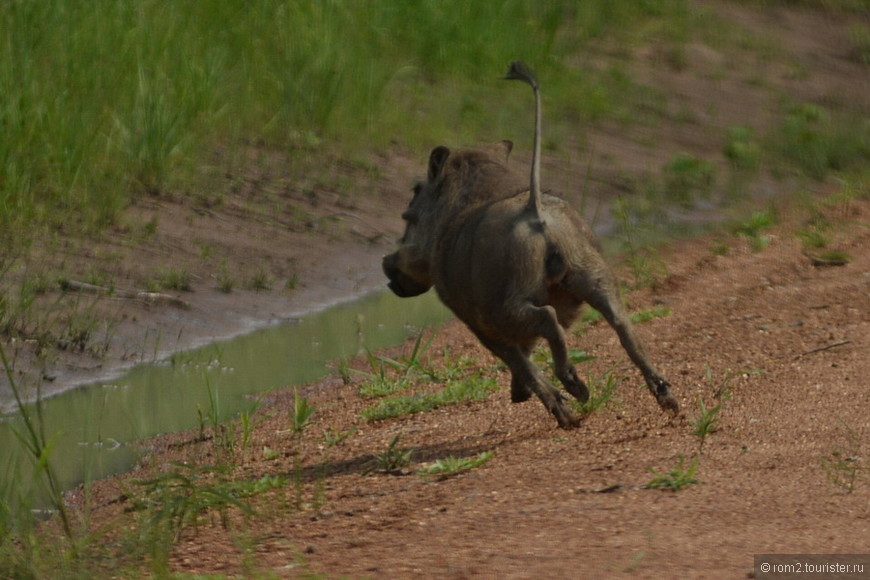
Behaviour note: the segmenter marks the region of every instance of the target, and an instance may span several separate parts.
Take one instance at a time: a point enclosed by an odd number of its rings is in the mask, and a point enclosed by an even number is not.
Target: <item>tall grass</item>
[[[201,166],[215,149],[251,139],[303,151],[326,141],[356,149],[384,146],[395,138],[415,142],[468,122],[477,139],[481,126],[499,130],[512,129],[521,103],[504,111],[493,110],[481,97],[511,58],[524,58],[552,80],[553,114],[577,100],[559,91],[557,85],[587,78],[564,63],[586,41],[610,33],[628,34],[635,24],[683,10],[683,3],[652,0],[614,3],[607,0],[468,2],[457,0],[427,0],[412,3],[329,0],[277,1],[208,0],[180,3],[138,0],[100,4],[74,0],[19,0],[0,4],[0,191],[0,229],[35,224],[98,229],[113,221],[134,196],[176,189],[193,181],[192,167]]]

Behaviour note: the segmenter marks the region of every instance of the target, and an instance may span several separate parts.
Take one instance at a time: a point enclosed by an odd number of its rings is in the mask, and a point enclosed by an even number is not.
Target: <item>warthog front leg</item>
[[[564,398],[554,386],[548,382],[528,357],[528,352],[518,345],[507,345],[491,339],[477,332],[477,336],[488,349],[508,366],[512,376],[511,390],[513,402],[521,402],[529,398],[529,393],[534,393],[541,401],[549,412],[554,415],[560,427],[564,429],[576,428],[580,422],[566,407]]]
[[[518,375],[512,373],[511,384],[511,401],[514,403],[521,403],[530,399],[533,393],[527,384],[521,381]],[[529,359],[531,355],[531,348],[525,345],[520,347],[522,356],[527,359]]]

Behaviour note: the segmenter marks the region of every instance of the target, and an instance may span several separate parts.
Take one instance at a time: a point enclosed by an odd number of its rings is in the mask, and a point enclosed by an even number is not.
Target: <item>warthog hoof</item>
[[[663,395],[657,395],[656,399],[659,405],[662,409],[671,413],[675,415],[679,413],[680,407],[678,400],[670,393],[667,393]]]
[[[566,390],[575,398],[582,403],[588,402],[590,395],[589,390],[583,381],[577,376],[576,372],[572,368],[570,375],[571,380],[564,383]]]
[[[560,428],[568,430],[579,427],[581,422],[579,418],[568,411],[564,406],[560,404],[552,411],[557,420]]]
[[[675,415],[679,412],[680,408],[679,402],[677,400],[671,393],[669,388],[670,384],[666,379],[657,376],[652,379],[653,392],[660,407],[665,410]]]

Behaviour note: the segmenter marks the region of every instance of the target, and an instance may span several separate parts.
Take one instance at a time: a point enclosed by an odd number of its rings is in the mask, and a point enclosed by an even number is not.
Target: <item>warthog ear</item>
[[[507,140],[503,140],[496,144],[499,151],[501,151],[504,157],[504,161],[507,162],[510,154],[514,145],[513,141]]]
[[[441,172],[446,161],[450,154],[450,150],[446,147],[440,146],[433,149],[430,155],[428,173],[428,180],[433,181],[437,179]]]

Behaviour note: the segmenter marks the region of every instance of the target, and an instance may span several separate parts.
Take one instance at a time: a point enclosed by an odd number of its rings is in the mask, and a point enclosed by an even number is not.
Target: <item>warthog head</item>
[[[511,141],[502,141],[481,150],[465,150],[453,153],[447,147],[441,146],[432,150],[429,160],[427,179],[415,184],[413,198],[402,216],[406,226],[397,251],[386,256],[382,263],[383,270],[389,280],[388,287],[399,297],[411,297],[419,295],[430,289],[434,283],[432,265],[438,234],[442,225],[442,218],[454,216],[457,212],[476,206],[481,202],[505,195],[505,191],[515,193],[523,187],[515,185],[515,177],[504,165],[513,145]]]

